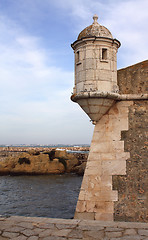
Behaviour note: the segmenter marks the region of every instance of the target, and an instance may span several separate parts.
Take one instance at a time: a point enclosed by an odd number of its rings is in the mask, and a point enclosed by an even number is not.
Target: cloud
[[[121,0],[120,4],[115,5],[111,10],[110,8],[110,14],[109,18],[104,21],[105,25],[109,26],[109,28],[115,37],[119,39],[121,42],[121,47],[119,50],[119,54],[118,58],[120,67],[126,67],[127,65],[131,65],[136,63],[147,59],[147,55],[148,49],[147,40],[148,34],[146,30],[147,29],[148,17],[147,11],[148,5],[148,1],[143,0],[141,1],[136,1],[130,0],[132,1],[126,1],[122,2]]]
[[[0,126],[1,143],[5,143],[9,144],[16,143],[41,143],[45,144],[60,143],[76,143],[85,142],[88,135],[87,132],[78,138],[77,132],[82,133],[86,125],[84,122],[82,129],[78,122],[80,118],[89,124],[89,120],[85,114],[80,111],[78,106],[70,101],[70,95],[72,91],[73,83],[73,71],[69,71],[59,67],[54,64],[55,60],[51,48],[45,48],[42,44],[42,38],[32,35],[30,35],[21,29],[19,25],[7,18],[1,16],[0,27],[0,73],[1,71],[0,80],[1,91],[0,104],[1,113]],[[90,131],[92,127],[90,124]]]
[[[4,28],[6,30],[1,34],[3,37],[0,41],[0,47],[1,53],[0,57],[1,79],[1,84],[8,89],[12,90],[13,89],[24,90],[24,92],[32,88],[41,87],[41,90],[44,86],[46,91],[47,84],[50,89],[57,87],[58,89],[57,82],[61,78],[63,83],[69,87],[68,82],[68,78],[73,78],[73,73],[64,71],[56,66],[52,65],[50,54],[50,49],[45,49],[41,46],[39,38],[30,36],[23,34],[16,30],[11,33],[9,25],[6,24]],[[5,79],[5,81],[2,80]]]
[[[92,23],[92,17],[94,13],[98,14],[99,18],[98,20],[101,25],[108,27],[111,31],[114,37],[120,40],[122,44],[118,54],[118,64],[119,68],[134,64],[137,62],[147,59],[148,46],[147,43],[148,33],[147,29],[148,17],[147,11],[148,7],[148,0],[127,0],[123,1],[111,0],[101,1],[95,0],[78,0],[74,1],[62,0],[55,0],[54,2],[58,7],[62,7],[75,22],[74,26],[74,30],[77,36],[80,31],[85,27]]]

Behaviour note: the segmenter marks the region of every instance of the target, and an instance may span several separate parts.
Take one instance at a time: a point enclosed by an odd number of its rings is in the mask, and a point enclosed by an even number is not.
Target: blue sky
[[[148,37],[148,13],[147,15],[148,4],[148,0],[53,0],[0,0],[0,91],[0,144],[48,144],[67,143],[71,144],[90,143],[93,131],[93,126],[90,122],[89,119],[76,103],[71,102],[70,97],[73,88],[74,76],[74,56],[70,44],[75,41],[80,31],[92,23],[92,16],[96,13],[99,17],[98,22],[102,25],[106,26],[112,33],[122,44],[118,52],[118,68],[122,68],[147,59],[148,47],[147,41]]]

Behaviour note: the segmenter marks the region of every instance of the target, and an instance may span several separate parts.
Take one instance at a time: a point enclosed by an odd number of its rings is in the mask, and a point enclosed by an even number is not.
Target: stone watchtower
[[[110,94],[118,92],[117,79],[117,62],[116,57],[117,51],[120,46],[120,42],[114,38],[108,29],[101,25],[97,22],[98,16],[94,15],[94,20],[93,24],[87,27],[82,31],[80,33],[76,41],[71,45],[74,51],[75,55],[75,85],[73,91],[72,100],[78,103],[81,107],[91,119],[93,123],[97,122],[101,117],[101,116],[107,112],[112,105],[114,101],[109,98]],[[104,101],[104,97],[108,97],[108,101]]]
[[[145,168],[146,164],[146,151],[145,145],[147,141],[145,132],[147,131],[145,124],[147,117],[147,103],[148,95],[147,91],[148,71],[148,61],[118,71],[118,80],[117,77],[117,64],[116,57],[117,51],[120,46],[120,42],[113,37],[109,30],[97,22],[98,17],[94,15],[93,20],[93,24],[81,31],[76,41],[71,45],[74,51],[75,57],[75,84],[71,98],[74,102],[78,103],[89,117],[95,126],[89,154],[85,171],[75,213],[75,218],[110,221],[115,220],[141,221],[146,221],[146,181],[147,177],[141,178],[146,172]],[[137,184],[131,186],[131,180]],[[139,199],[139,193],[143,195]]]

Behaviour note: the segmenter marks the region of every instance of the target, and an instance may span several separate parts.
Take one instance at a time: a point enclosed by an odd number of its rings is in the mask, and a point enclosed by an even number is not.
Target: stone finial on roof
[[[94,23],[99,23],[97,22],[98,18],[98,17],[95,13],[93,17]]]

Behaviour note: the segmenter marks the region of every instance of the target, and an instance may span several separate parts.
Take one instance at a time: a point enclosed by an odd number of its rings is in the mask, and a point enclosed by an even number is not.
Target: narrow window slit
[[[106,48],[102,48],[102,60],[107,60],[107,49]]]
[[[80,54],[78,50],[76,53],[76,62],[77,64],[80,60]]]

